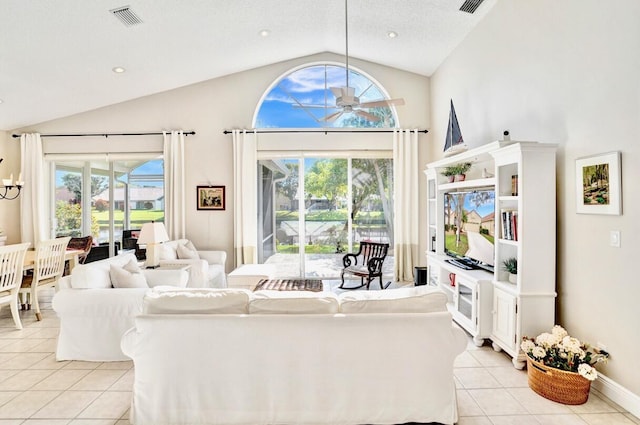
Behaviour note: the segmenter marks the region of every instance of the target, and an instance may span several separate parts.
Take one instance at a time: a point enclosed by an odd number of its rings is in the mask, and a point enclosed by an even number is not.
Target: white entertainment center
[[[425,173],[427,177],[428,224],[427,243],[428,283],[437,286],[446,292],[449,299],[449,309],[457,323],[473,336],[474,343],[480,347],[488,338],[496,351],[503,350],[511,356],[515,367],[521,369],[525,364],[525,357],[519,346],[523,336],[535,336],[553,327],[555,321],[556,275],[556,145],[528,142],[496,141],[428,164]],[[444,247],[457,243],[471,244],[472,225],[477,233],[493,244],[493,268],[465,270],[447,261],[453,258]],[[453,215],[448,199],[458,194],[475,194],[481,192],[493,196],[493,210],[482,217],[475,210]],[[473,164],[463,180],[451,182],[441,174],[444,168],[466,162]],[[518,272],[514,283],[509,282],[509,273],[503,269],[503,262],[509,258],[517,259]],[[452,226],[451,216],[460,215],[459,226]],[[472,223],[470,216],[475,217],[479,224]]]

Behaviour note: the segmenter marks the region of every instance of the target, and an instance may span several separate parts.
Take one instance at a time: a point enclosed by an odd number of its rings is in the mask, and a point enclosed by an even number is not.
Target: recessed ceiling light
[[[387,36],[390,38],[396,38],[398,35],[398,33],[394,31],[388,31]]]
[[[270,30],[266,29],[264,29],[260,31],[259,34],[261,37],[268,37],[270,34]]]
[[[3,101],[4,100],[0,99],[0,103],[3,103]]]
[[[115,73],[123,73],[125,72],[125,68],[121,67],[115,67],[111,70]]]

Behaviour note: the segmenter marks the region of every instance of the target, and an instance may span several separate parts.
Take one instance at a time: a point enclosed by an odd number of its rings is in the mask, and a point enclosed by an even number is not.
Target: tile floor
[[[54,354],[59,323],[50,305],[52,292],[42,295],[43,320],[37,323],[33,311],[21,312],[24,330],[15,330],[8,306],[0,309],[0,425],[122,425],[129,424],[128,413],[133,377],[132,362],[98,363],[73,361],[56,362]],[[513,368],[507,355],[493,351],[490,346],[476,347],[470,341],[467,350],[456,359],[455,374],[458,395],[460,420],[457,425],[585,425],[640,425],[639,420],[597,393],[592,393],[587,403],[580,406],[566,406],[549,401],[533,393],[527,386],[526,373]]]

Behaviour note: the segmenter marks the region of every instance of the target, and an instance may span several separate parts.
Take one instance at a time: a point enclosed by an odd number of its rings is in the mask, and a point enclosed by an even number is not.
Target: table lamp
[[[146,245],[146,261],[145,266],[148,268],[156,268],[159,264],[159,245],[164,242],[169,241],[169,238],[163,223],[157,222],[149,222],[151,223],[146,223],[142,226],[138,240],[138,245]]]

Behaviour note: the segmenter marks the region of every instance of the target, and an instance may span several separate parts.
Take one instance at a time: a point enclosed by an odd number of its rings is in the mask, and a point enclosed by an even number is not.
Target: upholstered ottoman
[[[274,279],[276,272],[276,266],[269,264],[246,264],[237,268],[228,274],[227,279],[227,286],[230,288],[242,288],[250,290],[253,290],[260,280],[265,279]]]

